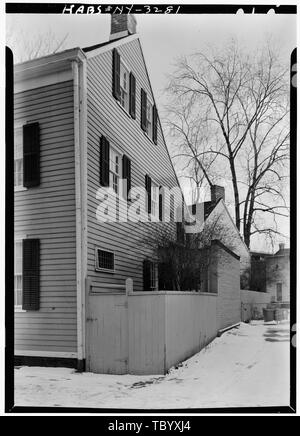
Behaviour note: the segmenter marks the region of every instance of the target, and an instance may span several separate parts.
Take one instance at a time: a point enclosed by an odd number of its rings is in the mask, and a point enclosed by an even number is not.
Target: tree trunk
[[[234,194],[235,210],[235,220],[238,231],[240,231],[240,210],[239,197],[239,193],[236,175],[235,167],[234,163],[234,159],[232,157],[228,160],[230,161],[230,166],[232,178],[232,182]]]

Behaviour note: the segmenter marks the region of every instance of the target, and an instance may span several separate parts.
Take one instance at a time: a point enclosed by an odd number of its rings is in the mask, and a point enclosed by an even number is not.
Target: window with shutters
[[[110,150],[109,175],[110,173],[110,182],[109,184],[118,195],[119,192],[120,178],[121,172],[122,158],[121,154],[111,147]]]
[[[96,248],[95,255],[95,269],[101,271],[114,272],[115,267],[114,262],[114,252],[109,251],[100,249],[101,248]]]
[[[152,102],[146,92],[142,87],[141,92],[141,127],[150,139],[157,145],[157,128],[158,118],[156,106]]]
[[[129,71],[122,60],[120,62],[120,102],[123,108],[128,112],[129,110]]]
[[[23,251],[22,243],[22,239],[17,239],[19,240],[15,240],[14,247],[14,301],[15,309],[21,310],[22,308],[22,288],[23,288],[22,284],[23,280],[22,273],[22,249]]]
[[[23,131],[21,127],[20,127],[15,130],[14,141],[14,186],[15,190],[18,190],[27,189],[23,187]]]
[[[112,77],[112,92],[114,97],[131,117],[134,119],[136,118],[136,80],[134,74],[130,70],[121,57],[116,47],[113,51],[113,55],[112,59],[113,61],[112,68],[113,72]]]

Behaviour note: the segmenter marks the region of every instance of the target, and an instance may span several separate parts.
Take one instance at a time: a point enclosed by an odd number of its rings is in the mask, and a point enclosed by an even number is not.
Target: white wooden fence
[[[261,317],[263,316],[263,308],[266,308],[268,304],[271,300],[271,294],[269,293],[252,291],[250,290],[241,290],[241,321],[248,321],[254,318]]]
[[[127,373],[138,374],[164,374],[171,367],[198,352],[215,337],[220,329],[239,322],[241,305],[239,283],[239,260],[221,247],[216,247],[227,262],[222,262],[220,256],[215,258],[212,271],[210,293],[168,291],[146,292],[133,292],[132,279],[127,279],[126,286],[89,283],[87,287],[86,358],[87,370],[98,373],[104,373],[123,374]]]
[[[87,319],[87,370],[99,373],[163,374],[173,365],[189,357],[200,350],[216,336],[218,331],[217,316],[217,294],[207,293],[165,291],[161,292],[122,292],[118,289],[113,293],[96,293],[90,295],[90,302],[89,315]]]

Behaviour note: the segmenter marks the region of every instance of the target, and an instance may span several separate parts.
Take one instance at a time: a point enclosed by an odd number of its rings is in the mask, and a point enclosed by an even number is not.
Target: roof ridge
[[[133,36],[131,35],[125,35],[127,36],[122,36],[122,37],[111,40],[106,41],[102,43],[97,44],[90,46],[82,48],[83,53],[84,52],[87,52],[92,51],[99,48],[113,43],[122,39],[126,39],[129,36]]]

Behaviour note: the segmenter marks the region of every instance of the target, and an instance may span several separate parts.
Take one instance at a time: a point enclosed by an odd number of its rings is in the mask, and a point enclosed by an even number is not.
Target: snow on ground
[[[249,324],[242,323],[239,327],[226,332],[221,337],[216,339],[204,349],[169,372],[166,376],[107,375],[87,373],[78,373],[72,369],[63,368],[21,367],[15,369],[15,404],[19,406],[48,406],[147,409],[203,408],[257,406],[281,406],[289,404],[289,324],[264,324],[260,321]]]

